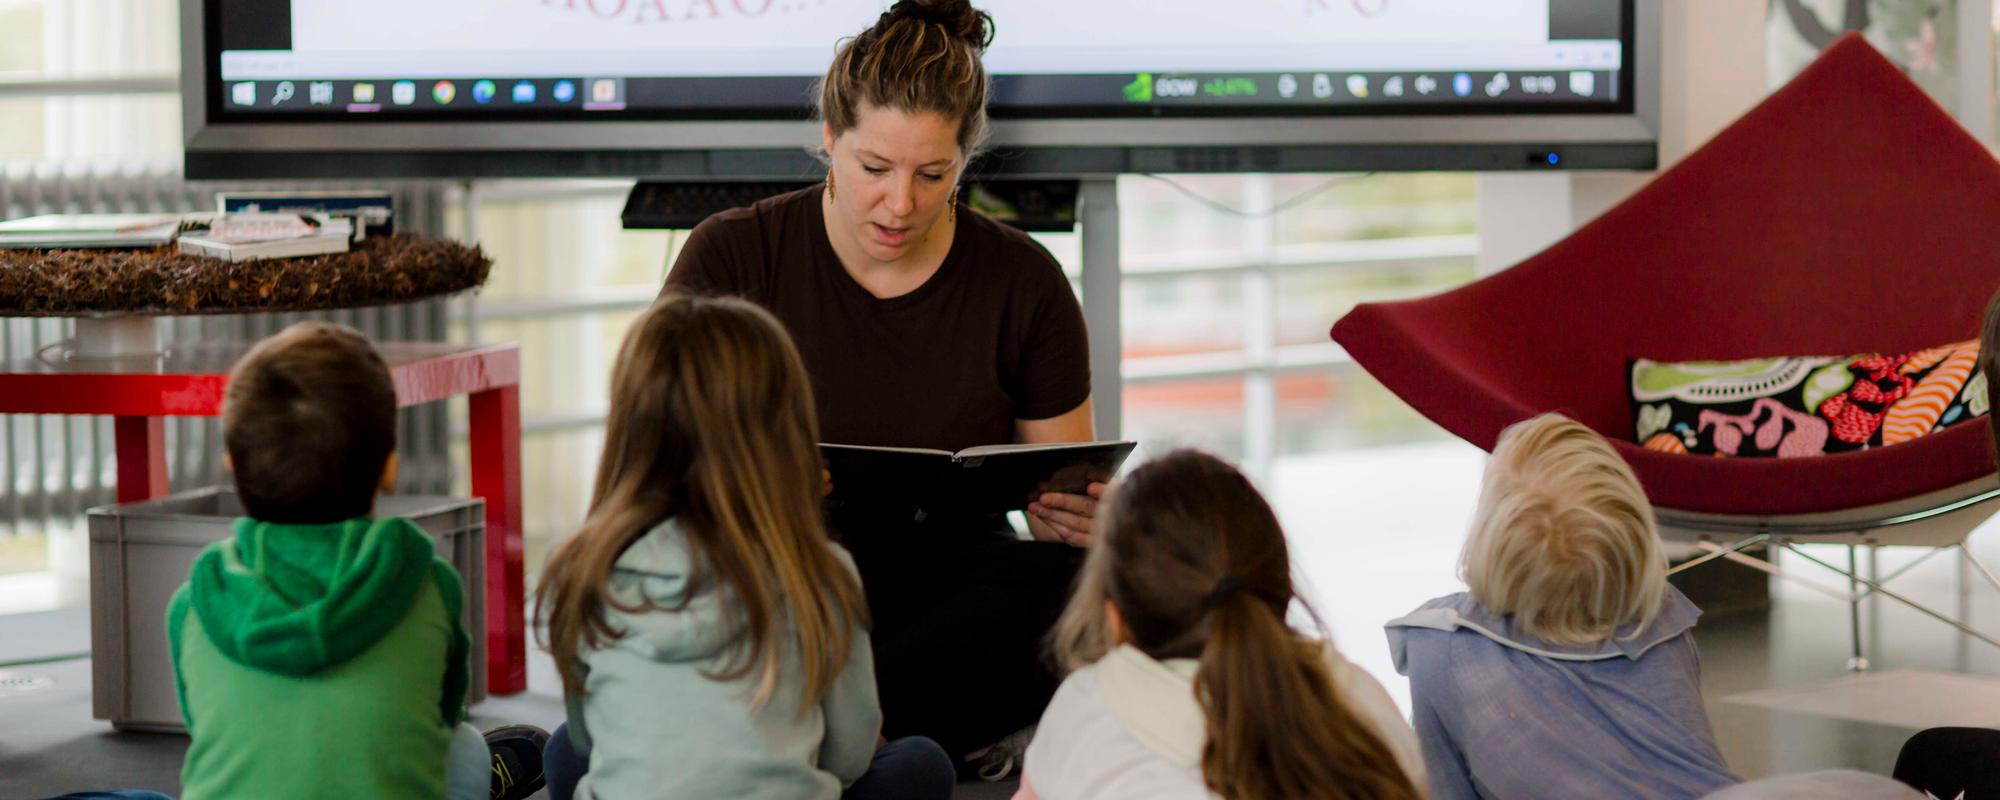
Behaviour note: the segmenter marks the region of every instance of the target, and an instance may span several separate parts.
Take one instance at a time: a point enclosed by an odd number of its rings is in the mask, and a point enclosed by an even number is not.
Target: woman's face
[[[947,209],[964,158],[957,142],[957,124],[933,112],[906,113],[899,110],[864,105],[858,109],[855,127],[835,137],[830,128],[823,128],[824,145],[831,158],[833,185],[831,203],[836,214],[833,229],[854,237],[863,251],[879,262],[893,262],[919,250],[932,237]]]

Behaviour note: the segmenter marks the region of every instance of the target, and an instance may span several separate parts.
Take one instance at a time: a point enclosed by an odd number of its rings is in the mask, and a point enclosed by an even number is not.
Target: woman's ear
[[[830,124],[822,122],[822,150],[829,160],[829,169],[832,167],[830,163],[836,138]]]

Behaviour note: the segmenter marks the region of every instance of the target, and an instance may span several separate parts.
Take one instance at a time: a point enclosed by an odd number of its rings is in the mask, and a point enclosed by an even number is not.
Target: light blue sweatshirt
[[[707,579],[682,610],[673,611],[687,595],[694,560],[685,533],[671,519],[641,537],[617,561],[610,582],[613,598],[637,612],[605,608],[611,626],[627,635],[603,649],[580,653],[586,673],[584,697],[566,697],[570,735],[580,755],[588,755],[589,771],[578,784],[576,798],[762,798],[772,800],[834,800],[869,768],[882,722],[867,632],[857,627],[845,667],[823,699],[800,714],[805,675],[790,626],[777,630],[784,638],[779,686],[763,706],[751,708],[761,669],[727,682],[706,677],[729,667],[732,614],[725,614],[726,595]],[[855,569],[846,551],[829,544],[850,573]]]
[[[1575,646],[1549,644],[1514,629],[1511,618],[1491,614],[1467,592],[1438,598],[1386,626],[1394,667],[1410,678],[1415,729],[1423,749],[1433,800],[1514,800],[1532,798],[1623,798],[1631,800],[1689,800],[1740,782],[1722,760],[1700,695],[1698,654],[1690,634],[1700,610],[1670,586],[1658,617],[1642,631],[1626,625],[1601,643]]]

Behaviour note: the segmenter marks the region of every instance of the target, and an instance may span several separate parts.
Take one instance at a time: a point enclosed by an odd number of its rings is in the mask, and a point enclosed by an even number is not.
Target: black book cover
[[[941,450],[821,444],[821,451],[833,483],[827,506],[833,510],[866,510],[919,521],[936,516],[993,514],[1022,509],[1043,491],[1083,494],[1089,482],[1108,482],[1136,446],[1131,440],[1050,444],[980,446],[953,453]]]

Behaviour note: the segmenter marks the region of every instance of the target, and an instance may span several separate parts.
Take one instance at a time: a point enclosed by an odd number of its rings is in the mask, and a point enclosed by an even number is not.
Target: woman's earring
[[[955,186],[951,195],[948,201],[948,221],[955,224],[956,216],[956,206],[958,203],[959,187]]]
[[[827,194],[830,199],[834,197],[835,193],[835,179],[833,171],[829,169],[826,176],[826,187]]]

